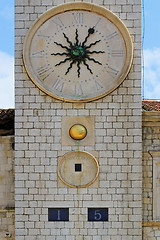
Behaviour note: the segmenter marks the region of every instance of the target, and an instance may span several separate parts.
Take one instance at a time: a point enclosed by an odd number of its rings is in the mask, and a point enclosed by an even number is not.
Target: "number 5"
[[[94,214],[94,218],[95,220],[99,220],[103,217],[102,216],[100,212],[100,210],[95,210]]]

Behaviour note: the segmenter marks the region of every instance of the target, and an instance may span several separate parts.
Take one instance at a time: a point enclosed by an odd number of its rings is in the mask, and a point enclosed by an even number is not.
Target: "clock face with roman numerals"
[[[94,100],[103,97],[108,94],[120,85],[127,75],[131,66],[133,55],[133,44],[129,32],[121,20],[108,10],[99,6],[87,3],[71,3],[61,5],[48,11],[39,17],[33,24],[26,35],[24,44],[23,53],[24,64],[27,72],[32,81],[43,91],[47,94],[53,97],[64,101],[73,102],[85,102]]]

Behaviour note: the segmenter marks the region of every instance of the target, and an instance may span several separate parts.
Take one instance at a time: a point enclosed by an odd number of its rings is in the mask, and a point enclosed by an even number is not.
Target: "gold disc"
[[[76,124],[72,126],[69,131],[70,137],[75,140],[81,140],[85,138],[87,134],[87,130],[83,125],[79,124]]]

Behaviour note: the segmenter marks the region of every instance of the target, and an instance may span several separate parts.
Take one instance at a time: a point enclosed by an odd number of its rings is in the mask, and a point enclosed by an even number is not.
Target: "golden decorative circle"
[[[76,124],[74,125],[70,128],[69,133],[70,137],[75,140],[81,140],[85,138],[87,134],[87,130],[83,125],[79,124]]]

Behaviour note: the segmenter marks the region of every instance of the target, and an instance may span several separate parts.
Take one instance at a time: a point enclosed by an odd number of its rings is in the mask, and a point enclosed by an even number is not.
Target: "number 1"
[[[57,210],[57,220],[60,221],[61,220],[60,213],[61,213],[60,210]]]

